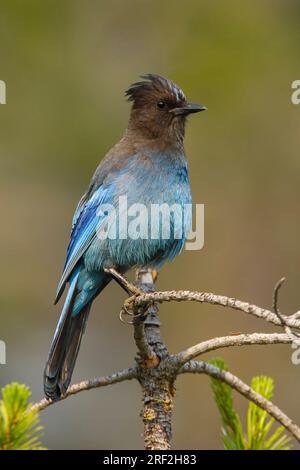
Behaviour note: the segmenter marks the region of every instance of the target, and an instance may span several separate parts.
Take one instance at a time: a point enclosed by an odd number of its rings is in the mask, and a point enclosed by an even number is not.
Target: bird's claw
[[[138,313],[135,312],[135,306],[134,308],[135,300],[136,298],[144,292],[138,288],[136,288],[138,293],[133,295],[125,300],[125,301],[119,315],[119,318],[122,323],[129,324],[133,324],[138,320],[142,320],[146,317],[145,313],[147,313],[145,311],[141,311]],[[125,320],[123,316],[127,316],[132,318],[132,320]]]

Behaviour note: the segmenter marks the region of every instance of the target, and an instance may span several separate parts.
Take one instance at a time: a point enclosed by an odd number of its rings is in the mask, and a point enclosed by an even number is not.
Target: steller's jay
[[[108,211],[99,211],[99,207],[108,205],[117,206],[120,196],[126,196],[128,207],[137,203],[149,208],[152,204],[183,205],[191,204],[191,196],[186,157],[183,144],[186,119],[189,114],[205,110],[205,106],[188,103],[182,90],[171,81],[158,75],[148,74],[142,77],[145,80],[133,84],[125,93],[132,105],[128,127],[123,137],[108,153],[98,167],[85,194],[81,198],[74,215],[64,269],[57,291],[55,303],[59,300],[67,283],[68,291],[50,349],[44,373],[44,389],[46,397],[55,400],[65,393],[69,385],[92,302],[111,280],[112,276],[103,270],[107,264],[116,268],[120,273],[124,273],[130,268],[144,266],[159,269],[166,261],[170,261],[181,252],[191,227],[191,217],[181,218],[181,237],[175,237],[173,232],[169,237],[162,236],[161,230],[156,237],[107,237],[99,236],[98,230],[109,216]]]

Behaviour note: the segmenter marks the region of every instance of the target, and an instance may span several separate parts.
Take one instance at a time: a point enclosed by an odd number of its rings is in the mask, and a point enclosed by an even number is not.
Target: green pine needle
[[[0,402],[0,450],[41,450],[46,449],[41,446],[40,439],[43,427],[39,425],[39,421],[38,412],[30,410],[30,405],[28,401],[31,395],[29,388],[25,385],[16,383],[12,383],[5,386],[2,390],[2,399]]]
[[[239,416],[234,409],[233,405],[232,390],[230,386],[220,380],[212,378],[211,380],[211,384],[216,404],[220,413],[222,424],[222,432],[224,447],[228,450],[245,450],[245,445],[241,422]],[[217,358],[210,361],[210,363],[219,368],[224,370],[228,370],[222,358]]]
[[[285,429],[282,425],[274,430],[274,419],[270,417],[268,413],[250,401],[249,404],[247,418],[247,432],[245,435],[242,429],[241,420],[233,405],[232,388],[218,379],[212,378],[211,383],[215,401],[217,405],[221,418],[222,424],[222,429],[223,445],[226,450],[290,450],[292,447],[290,443],[291,438],[284,433]],[[263,376],[257,376],[252,379],[251,388],[268,400],[272,400],[274,388],[274,382],[272,378]],[[210,361],[210,363],[223,370],[229,370],[221,357]]]
[[[287,450],[291,449],[291,445],[289,445],[291,438],[284,433],[285,429],[283,425],[279,427],[270,435],[274,422],[274,418],[270,418],[269,414],[264,410],[263,410],[252,402],[249,403],[247,420],[248,428],[248,448],[252,450]],[[268,400],[273,399],[274,383],[272,378],[264,376],[257,376],[252,379],[251,388]]]

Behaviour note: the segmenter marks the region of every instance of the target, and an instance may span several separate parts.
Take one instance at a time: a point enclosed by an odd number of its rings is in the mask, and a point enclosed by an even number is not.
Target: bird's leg
[[[143,293],[151,292],[155,292],[155,283],[159,274],[156,270],[148,268],[141,268],[136,271],[136,280],[137,286],[141,289]],[[154,304],[150,305],[149,303],[139,307],[139,312],[136,316],[139,321],[144,321],[148,315],[154,309],[156,313],[157,309]]]
[[[127,323],[131,324],[134,322],[131,320],[128,321],[124,319],[124,316],[127,315],[131,317],[134,316],[134,310],[133,306],[135,297],[143,293],[141,289],[139,289],[133,284],[122,274],[116,269],[116,267],[108,263],[106,263],[103,268],[106,273],[110,274],[113,278],[120,286],[129,296],[125,301],[122,308],[120,312],[120,316],[119,317],[122,323]]]
[[[105,272],[110,274],[119,285],[126,291],[128,295],[132,295],[136,296],[140,295],[144,293],[144,291],[131,282],[113,266],[107,264],[103,268]]]
[[[124,323],[128,323],[132,324],[139,319],[142,321],[146,318],[149,306],[140,307],[136,312],[134,306],[134,302],[136,297],[150,290],[151,292],[151,288],[146,287],[145,282],[141,283],[138,275],[137,278],[137,283],[130,282],[124,275],[120,273],[112,263],[106,262],[103,268],[105,272],[111,275],[114,279],[126,292],[130,297],[126,299],[120,312],[120,320]],[[150,283],[152,287],[156,279],[157,275],[157,271],[151,271],[151,283],[149,278],[146,283]],[[124,319],[124,314],[134,318],[134,320],[126,321]],[[150,271],[146,270],[140,270],[139,273],[143,272],[145,278],[145,273],[149,275]]]

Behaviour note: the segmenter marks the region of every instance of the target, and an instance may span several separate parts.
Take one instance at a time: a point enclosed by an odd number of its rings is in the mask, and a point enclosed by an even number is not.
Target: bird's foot
[[[148,315],[149,305],[140,306],[136,308],[135,301],[137,297],[146,293],[154,290],[154,283],[157,277],[157,272],[149,269],[140,269],[137,274],[137,281],[135,282],[130,281],[121,273],[118,270],[112,263],[107,263],[103,268],[105,272],[111,275],[114,279],[127,293],[130,296],[125,300],[119,316],[120,320],[124,323],[131,324],[135,324],[138,322],[143,322]]]
[[[148,312],[148,306],[139,307],[138,309],[136,308],[135,301],[138,296],[139,295],[132,295],[124,301],[124,303],[119,315],[120,320],[122,323],[131,324],[135,324],[138,322],[142,322],[146,319]],[[129,317],[129,319],[125,319],[125,317]]]

